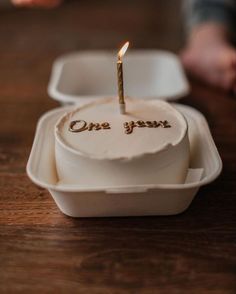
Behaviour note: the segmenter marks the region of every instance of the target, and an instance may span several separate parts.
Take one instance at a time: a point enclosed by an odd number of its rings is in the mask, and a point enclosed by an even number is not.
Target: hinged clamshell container
[[[190,204],[200,187],[213,181],[219,174],[222,168],[222,163],[211,135],[206,121],[202,114],[190,107],[177,104],[173,104],[185,117],[188,122],[191,158],[187,177],[184,184],[157,184],[140,185],[109,186],[99,187],[84,185],[63,185],[58,182],[55,160],[55,140],[53,135],[55,123],[66,111],[70,111],[74,106],[68,106],[70,104],[82,104],[101,97],[114,95],[116,91],[115,53],[94,51],[78,53],[59,58],[54,64],[49,87],[49,94],[55,99],[67,106],[60,107],[45,114],[39,120],[33,145],[27,166],[27,172],[32,181],[42,187],[48,189],[60,210],[67,215],[77,217],[163,215],[171,215],[183,212]],[[143,51],[129,52],[125,62],[125,80],[127,85],[126,90],[129,95],[150,99],[176,99],[188,93],[189,86],[178,58],[174,54],[166,52],[154,51]]]
[[[117,95],[116,52],[106,51],[84,51],[66,55],[57,59],[53,65],[52,72],[48,88],[48,92],[51,97],[63,104],[76,104],[90,101],[95,99],[107,97],[112,97]],[[124,66],[125,92],[128,96],[137,98],[173,100],[183,97],[189,93],[189,85],[180,62],[176,55],[170,52],[154,50],[130,50],[124,58]]]

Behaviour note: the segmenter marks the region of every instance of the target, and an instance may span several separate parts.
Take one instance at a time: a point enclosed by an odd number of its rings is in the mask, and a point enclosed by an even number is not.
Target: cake
[[[126,114],[120,114],[117,98],[104,98],[81,106],[63,115],[55,125],[55,152],[57,173],[60,183],[65,184],[95,187],[146,185],[153,184],[176,184],[184,182],[189,164],[189,146],[187,122],[181,113],[168,103],[163,101],[145,100],[130,98],[126,98]]]

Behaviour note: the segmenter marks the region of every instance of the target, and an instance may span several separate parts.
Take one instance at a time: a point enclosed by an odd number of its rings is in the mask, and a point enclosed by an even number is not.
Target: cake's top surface
[[[176,145],[182,140],[186,133],[187,129],[187,124],[183,116],[174,108],[170,104],[163,101],[145,101],[137,99],[126,98],[126,114],[120,114],[118,99],[114,98],[106,98],[82,106],[63,116],[56,124],[56,137],[64,147],[69,148],[71,152],[78,152],[83,155],[99,159],[119,159],[130,158],[158,152],[169,147]]]

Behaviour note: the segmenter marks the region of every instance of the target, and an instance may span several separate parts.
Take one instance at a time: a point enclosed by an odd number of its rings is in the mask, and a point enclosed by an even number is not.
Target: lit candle
[[[126,111],[125,106],[124,94],[123,77],[123,67],[122,58],[126,52],[128,48],[129,44],[129,42],[126,42],[123,46],[118,53],[117,69],[118,83],[118,92],[119,98],[120,112],[121,114],[125,114]]]

